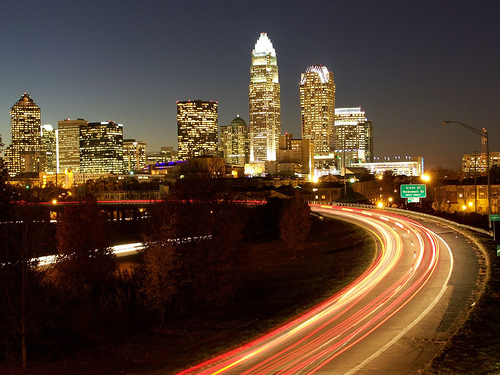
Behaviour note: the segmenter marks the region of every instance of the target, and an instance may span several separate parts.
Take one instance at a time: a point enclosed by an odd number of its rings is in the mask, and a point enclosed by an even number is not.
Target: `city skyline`
[[[261,32],[267,32],[278,53],[281,91],[281,132],[300,134],[300,105],[298,85],[301,73],[310,65],[323,64],[334,73],[337,88],[336,107],[362,107],[374,124],[374,148],[376,157],[403,155],[424,156],[426,168],[438,166],[459,168],[462,155],[481,151],[481,138],[453,124],[442,126],[442,120],[456,120],[478,128],[485,127],[489,130],[491,152],[500,150],[500,132],[496,120],[500,114],[496,102],[500,88],[500,73],[496,66],[500,51],[495,41],[500,35],[500,28],[495,20],[500,4],[477,4],[471,1],[422,2],[402,5],[395,1],[318,2],[315,7],[304,7],[302,3],[290,1],[285,9],[278,3],[235,4],[228,2],[178,4],[174,9],[154,0],[149,7],[131,2],[40,3],[28,1],[22,6],[7,3],[1,10],[6,20],[0,27],[6,57],[0,64],[3,77],[0,93],[0,132],[5,147],[11,143],[9,109],[22,92],[28,92],[42,109],[42,123],[55,125],[66,118],[84,118],[90,121],[114,121],[124,124],[124,137],[147,142],[149,151],[157,151],[163,146],[176,146],[176,101],[201,99],[219,101],[219,125],[228,125],[238,114],[248,122],[248,91],[250,52]],[[31,40],[28,49],[25,40]]]

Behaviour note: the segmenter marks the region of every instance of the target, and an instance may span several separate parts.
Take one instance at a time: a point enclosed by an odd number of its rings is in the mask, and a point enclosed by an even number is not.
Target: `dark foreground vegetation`
[[[0,373],[71,374],[172,371],[212,355],[273,327],[316,303],[352,280],[366,268],[373,255],[368,236],[350,225],[313,218],[307,204],[297,195],[284,199],[272,199],[265,205],[252,208],[234,203],[231,195],[217,179],[180,182],[179,191],[171,200],[150,207],[147,218],[136,222],[134,230],[139,233],[146,247],[125,271],[110,250],[113,239],[117,239],[117,226],[92,198],[83,199],[79,204],[66,206],[57,218],[57,225],[50,224],[46,207],[3,201],[0,246]],[[56,264],[42,267],[35,258],[46,253],[53,248],[59,255]]]
[[[306,205],[297,198],[286,200],[272,200],[265,206],[251,208],[213,201],[167,202],[151,209],[151,219],[143,224],[142,229],[146,249],[136,261],[132,272],[120,272],[117,261],[108,251],[110,230],[95,204],[88,201],[64,211],[56,230],[57,247],[62,258],[52,267],[40,269],[29,260],[46,241],[40,220],[26,220],[13,226],[18,231],[14,237],[4,231],[3,256],[12,260],[2,267],[1,373],[53,374],[101,374],[170,372],[208,357],[272,328],[325,298],[351,281],[369,265],[373,256],[372,242],[367,234],[349,224],[314,218],[313,233],[289,233],[295,219],[305,227],[312,218]],[[10,252],[9,238],[30,239],[19,260]],[[15,215],[26,214],[15,208]],[[30,215],[37,213],[31,206]],[[295,215],[286,214],[294,209]]]

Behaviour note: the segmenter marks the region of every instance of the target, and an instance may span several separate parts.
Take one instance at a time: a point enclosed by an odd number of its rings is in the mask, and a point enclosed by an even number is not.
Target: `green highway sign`
[[[426,185],[424,184],[404,184],[400,186],[400,197],[403,198],[425,198],[426,196]]]
[[[500,258],[500,245],[497,245],[497,256],[499,256]]]
[[[420,199],[421,198],[408,198],[408,203],[419,203]]]
[[[500,214],[496,214],[494,215],[490,215],[490,220],[493,221],[500,221]]]

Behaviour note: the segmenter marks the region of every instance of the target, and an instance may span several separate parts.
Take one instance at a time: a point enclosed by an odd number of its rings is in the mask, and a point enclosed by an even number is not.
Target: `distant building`
[[[180,160],[187,160],[194,157],[208,155],[216,155],[218,150],[218,102],[197,100],[189,101],[177,101],[177,108],[178,140],[178,156]]]
[[[373,133],[372,122],[366,119],[365,112],[361,110],[361,106],[353,108],[335,108],[335,138],[334,143],[335,149],[335,153],[338,157],[339,163],[341,167],[348,167],[355,163],[368,163],[373,162]]]
[[[281,119],[280,88],[278,76],[278,69],[276,53],[271,41],[268,37],[266,33],[261,33],[252,52],[252,63],[250,71],[249,98],[249,120],[250,142],[250,163],[256,163],[276,160],[276,152],[278,148],[279,137],[281,134]]]
[[[146,152],[146,166],[157,164],[155,163],[163,163],[174,162],[178,160],[178,152],[173,149],[173,147],[161,147],[160,152]]]
[[[80,135],[82,131],[87,125],[89,121],[79,118],[75,120],[67,119],[58,122],[57,139],[57,157],[59,166],[58,168],[60,172],[71,171],[75,173],[80,173]]]
[[[315,183],[308,182],[302,185],[302,190],[304,194],[305,199],[312,203],[326,204],[330,204],[339,200],[342,196],[344,192],[344,187],[343,183],[339,182],[320,181]]]
[[[53,129],[52,125],[48,124],[44,124],[41,129],[41,141],[42,149],[45,154],[45,162],[44,171],[49,172],[57,172],[57,130]]]
[[[230,125],[220,127],[221,145],[226,163],[237,165],[243,165],[249,161],[249,146],[248,127],[245,121],[240,117],[238,116],[231,121]]]
[[[477,154],[469,154],[463,155],[462,160],[462,171],[471,177],[475,175],[486,174],[487,166],[487,156],[486,152]],[[500,166],[500,152],[489,152],[490,162],[490,168],[494,166]]]
[[[123,151],[124,167],[126,172],[137,171],[143,169],[146,165],[146,152],[147,146],[146,142],[138,141],[134,139],[124,139],[123,142]]]
[[[279,143],[279,147],[277,154],[276,170],[275,174],[280,175],[309,175],[313,171],[314,152],[311,139],[293,139],[293,133],[287,133],[280,136]]]
[[[127,180],[117,180],[108,177],[106,180],[102,178],[97,181],[93,180],[85,182],[85,187],[86,193],[91,193],[98,201],[123,200],[152,200],[165,199],[169,192],[169,185],[158,184],[150,185],[148,189],[140,189],[132,190],[128,184],[124,183]],[[137,215],[137,213],[132,210],[125,210],[119,214],[123,217],[127,214]],[[154,180],[151,177],[151,180],[141,181],[144,182]],[[154,178],[156,181],[159,178]]]
[[[45,154],[42,149],[41,132],[41,109],[26,92],[24,93],[14,105],[10,108],[11,126],[11,133],[12,143],[5,151],[5,156],[7,168],[10,176],[15,176],[20,173],[44,171],[45,165]]]
[[[332,151],[335,126],[335,90],[334,77],[332,72],[322,65],[315,65],[307,68],[305,73],[302,73],[299,85],[300,92],[301,114],[302,139],[310,139],[313,145],[314,155],[329,155]]]
[[[160,150],[160,155],[162,155],[168,159],[167,161],[174,161],[178,160],[178,151],[174,150],[173,147],[167,146],[165,147],[161,147]]]
[[[412,157],[407,157],[402,158],[400,157],[391,158],[393,159],[387,157],[372,163],[351,163],[351,167],[359,167],[366,168],[371,174],[380,175],[387,171],[392,171],[394,175],[417,176],[421,176],[424,172],[424,160],[422,156]]]
[[[180,174],[187,178],[193,176],[198,177],[206,177],[210,178],[215,177],[226,177],[226,164],[224,159],[213,156],[198,156],[200,157],[191,158],[186,162],[178,164],[180,168]]]
[[[104,122],[91,122],[81,128],[80,141],[80,168],[82,173],[120,174],[124,172],[123,155],[123,125],[110,121]]]
[[[433,209],[450,213],[459,212],[474,212],[487,215],[489,211],[488,204],[488,187],[486,184],[466,185],[451,184],[438,186],[433,189]],[[500,185],[491,185],[491,214],[500,214]]]

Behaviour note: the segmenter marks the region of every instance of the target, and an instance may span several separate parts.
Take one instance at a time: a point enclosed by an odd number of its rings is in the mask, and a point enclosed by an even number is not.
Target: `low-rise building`
[[[457,212],[474,212],[487,215],[489,213],[488,204],[488,188],[486,184],[473,185],[444,185],[433,188],[433,208],[436,210],[450,213]],[[491,214],[499,214],[499,199],[500,185],[491,185]]]
[[[421,176],[424,172],[424,160],[422,156],[413,157],[405,156],[407,157],[402,157],[388,158],[390,157],[378,158],[377,162],[365,163],[351,163],[351,167],[362,167],[367,169],[371,174],[380,175],[387,171],[392,171],[394,175]]]

